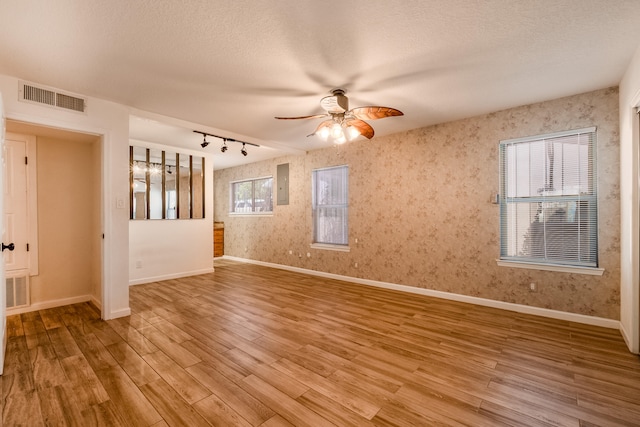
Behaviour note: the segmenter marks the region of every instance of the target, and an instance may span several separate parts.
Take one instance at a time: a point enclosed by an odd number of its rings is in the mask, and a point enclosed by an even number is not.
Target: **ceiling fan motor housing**
[[[341,90],[335,90],[332,96],[329,96],[322,98],[320,104],[323,109],[330,113],[334,113],[338,114],[345,113],[348,109],[348,99]]]

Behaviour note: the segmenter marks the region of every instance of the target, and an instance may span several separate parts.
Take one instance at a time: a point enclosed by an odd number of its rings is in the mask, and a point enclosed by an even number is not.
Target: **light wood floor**
[[[8,351],[2,381],[4,426],[72,425],[135,426],[354,426],[640,426],[640,359],[628,352],[618,331],[599,328],[378,289],[252,265],[224,262],[212,274],[132,287],[130,293],[133,316],[104,322],[87,303],[8,317]]]

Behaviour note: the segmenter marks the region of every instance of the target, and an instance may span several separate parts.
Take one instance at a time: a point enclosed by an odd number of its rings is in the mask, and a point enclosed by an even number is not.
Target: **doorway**
[[[35,194],[36,212],[29,212],[38,219],[30,222],[30,231],[37,230],[28,237],[29,252],[37,257],[31,257],[28,272],[29,300],[28,305],[7,311],[7,315],[88,301],[102,309],[103,246],[102,229],[102,140],[100,136],[46,127],[7,119],[6,129],[8,133],[34,139],[35,146],[27,160],[34,178],[29,183],[29,194]]]

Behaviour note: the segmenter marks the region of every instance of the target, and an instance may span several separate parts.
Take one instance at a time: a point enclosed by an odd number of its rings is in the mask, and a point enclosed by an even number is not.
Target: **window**
[[[348,246],[348,166],[335,167],[313,170],[312,175],[312,184],[313,236],[313,243]]]
[[[596,128],[589,128],[540,136],[509,140],[500,142],[500,208],[501,260],[530,263],[582,267],[597,267],[597,213],[596,168]]]
[[[241,214],[269,214],[273,212],[273,201],[272,197],[273,177],[265,177],[253,179],[233,182],[230,185],[230,213]]]

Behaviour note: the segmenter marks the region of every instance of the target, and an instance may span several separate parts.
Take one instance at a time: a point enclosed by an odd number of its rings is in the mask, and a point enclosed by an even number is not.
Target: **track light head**
[[[245,143],[242,144],[243,146],[241,150],[242,155],[243,153],[243,156],[247,156],[248,153],[247,152],[245,147]]]
[[[223,144],[220,149],[222,153],[225,153],[226,152],[228,148],[226,144],[226,140],[225,138]]]
[[[209,144],[210,143],[206,141],[206,135],[203,135],[203,142],[201,143],[201,147],[204,148],[208,146]]]

